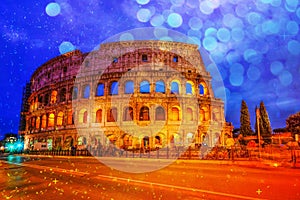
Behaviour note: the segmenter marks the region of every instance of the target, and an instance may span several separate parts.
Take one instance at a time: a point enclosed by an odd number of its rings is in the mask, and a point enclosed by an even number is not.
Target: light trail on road
[[[163,187],[169,189],[174,189],[187,191],[204,193],[207,194],[216,195],[220,196],[233,198],[238,199],[252,200],[256,200],[260,199],[261,200],[265,200],[261,198],[258,198],[250,197],[239,195],[231,194],[219,192],[210,191],[206,190],[202,190],[200,189],[187,187],[172,185],[160,183],[144,181],[138,180],[128,179],[120,177],[109,176],[103,175],[97,175],[99,176],[95,177],[96,179],[109,180],[115,182],[117,181],[125,183],[131,183],[138,184],[142,186],[156,186]]]

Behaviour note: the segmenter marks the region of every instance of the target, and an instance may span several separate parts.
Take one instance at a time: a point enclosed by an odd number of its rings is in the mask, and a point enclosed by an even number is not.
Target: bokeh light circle
[[[137,19],[141,22],[148,22],[150,20],[151,16],[151,12],[150,10],[145,8],[141,8],[137,13]]]
[[[141,5],[145,5],[149,3],[150,0],[136,0],[137,3]]]
[[[213,37],[209,36],[204,38],[202,43],[204,48],[209,51],[211,51],[215,49],[216,49],[217,45],[217,40]]]
[[[170,27],[177,28],[181,26],[183,22],[183,20],[180,14],[176,13],[172,13],[168,16],[167,20],[167,24],[168,23]]]
[[[300,53],[300,42],[295,40],[292,40],[288,42],[288,51],[293,55],[299,55]]]
[[[231,35],[230,31],[226,28],[220,28],[217,32],[217,36],[220,41],[223,42],[228,42],[230,40],[231,36]]]
[[[157,26],[161,26],[164,22],[164,17],[162,15],[158,14],[157,14],[153,16],[150,21],[151,25],[155,27]]]
[[[188,23],[191,29],[195,30],[199,30],[200,29],[203,27],[203,23],[201,19],[197,17],[192,17],[191,19],[190,17],[189,23]]]
[[[284,70],[280,73],[279,78],[279,79],[281,83],[283,86],[287,86],[291,84],[293,80],[293,76],[292,75],[289,71],[285,70]]]
[[[133,51],[139,51],[140,48],[149,48],[149,45],[155,49],[152,42],[146,43],[140,40],[165,40],[195,44],[194,40],[178,32],[164,28],[154,27],[156,28],[139,28],[123,32],[113,36],[104,41],[100,48],[96,49],[85,57],[85,59],[82,63],[88,62],[91,64],[88,69],[83,63],[75,79],[75,85],[79,84],[84,79],[88,80],[93,78],[85,77],[95,73],[99,76],[107,71],[105,70],[110,67],[112,62],[110,59],[103,59],[103,55],[113,58],[130,53]],[[217,91],[216,98],[222,98],[224,101],[224,106],[226,110],[226,93],[222,77],[217,67],[209,57],[205,50],[200,50],[202,59],[205,64],[205,66],[199,64],[198,60],[189,54],[199,55],[198,48],[191,48],[188,53],[184,50],[162,45],[158,45],[157,48],[164,51],[170,51],[181,56],[181,59],[185,59],[195,67],[195,72],[202,73],[204,67],[208,64],[213,74],[212,84],[213,90],[212,92]],[[141,173],[148,172],[160,169],[170,164],[180,157],[181,153],[177,156],[173,157],[173,156],[155,165],[147,165],[145,161],[146,160],[126,158],[123,163],[110,162],[104,157],[98,156],[94,151],[90,151],[91,154],[96,156],[96,158],[104,164],[110,167],[121,171],[133,173]],[[133,129],[131,134],[140,139],[143,139],[144,135],[143,131],[148,130],[146,134],[151,134],[148,126],[141,126],[136,123],[129,127],[121,123],[116,123],[117,129],[126,133],[128,128]],[[95,135],[91,134],[93,132],[82,128],[81,124],[75,119],[75,124],[78,134],[87,137],[87,145],[93,145]],[[75,108],[80,108],[89,105],[91,110],[95,110],[98,105],[95,98],[89,98],[84,102],[82,101],[72,100],[72,106]],[[141,72],[145,73],[144,68],[137,67],[132,69],[122,74],[120,80],[121,83],[126,81],[121,79],[129,76],[133,78],[132,73],[136,70],[141,70]],[[104,139],[109,137],[104,126],[100,126],[99,132],[97,131],[98,137]],[[175,77],[175,72],[178,76],[177,79],[185,82],[187,77],[185,77],[181,72],[174,68],[174,73],[170,71]],[[120,100],[118,95],[111,97],[110,101],[111,105],[117,105]],[[150,128],[155,128],[155,132],[159,133],[161,127],[151,121]],[[199,103],[196,97],[188,98],[189,104],[194,105]],[[190,126],[192,133],[198,129],[198,123]],[[112,144],[118,153],[121,147],[109,142],[110,147]],[[140,45],[134,45],[131,39],[133,38]],[[112,45],[106,43],[119,42],[111,46],[104,46],[106,45]],[[115,45],[120,45],[120,48],[115,49]],[[131,98],[129,94],[128,99],[128,104]],[[119,157],[119,155],[110,155],[114,157]],[[127,37],[131,40],[124,41]],[[160,64],[159,60],[156,60],[157,64]],[[180,104],[186,105],[186,103],[182,102]],[[180,132],[182,127],[178,126]],[[172,71],[172,68],[165,68]],[[188,144],[184,146],[188,149]],[[90,62],[91,58],[94,62]],[[165,79],[169,79],[167,75]],[[101,143],[105,145],[109,143]],[[116,136],[121,138],[121,135]]]
[[[247,71],[247,76],[249,80],[255,81],[259,79],[261,74],[261,72],[259,68],[254,66],[250,66]]]
[[[59,46],[59,52],[62,54],[75,50],[75,46],[70,42],[69,41],[66,41],[62,42]]]
[[[273,75],[279,75],[279,74],[283,69],[284,68],[282,63],[278,61],[273,61],[275,62],[272,62],[270,66],[270,70]]]
[[[57,3],[49,3],[46,7],[45,12],[46,10],[47,15],[53,17],[58,16],[56,15],[60,14],[61,10],[61,8],[59,4]]]

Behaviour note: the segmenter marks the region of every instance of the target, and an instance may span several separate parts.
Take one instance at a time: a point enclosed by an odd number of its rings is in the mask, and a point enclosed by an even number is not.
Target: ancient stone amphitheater
[[[232,127],[230,123],[225,122],[224,113],[224,104],[221,99],[215,98],[211,84],[211,76],[206,70],[197,45],[176,42],[148,40],[150,41],[132,41],[114,42],[102,44],[99,49],[88,53],[83,53],[78,50],[64,54],[50,60],[38,68],[31,77],[30,86],[30,95],[25,100],[29,105],[29,109],[21,114],[25,119],[26,127],[19,132],[25,136],[25,149],[32,149],[34,143],[43,142],[47,143],[49,149],[68,149],[75,144],[80,148],[96,148],[114,145],[119,148],[128,149],[154,149],[167,147],[196,147],[202,144],[210,146],[223,145],[226,136],[231,135]]]

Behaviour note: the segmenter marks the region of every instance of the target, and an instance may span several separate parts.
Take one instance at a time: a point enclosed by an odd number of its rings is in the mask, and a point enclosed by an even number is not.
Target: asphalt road
[[[274,168],[275,167],[266,168],[254,168],[247,166],[240,166],[211,161],[176,161],[166,167],[153,171],[141,173],[133,173],[123,172],[136,167],[141,172],[161,165],[168,161],[162,160],[136,159],[121,159],[105,158],[105,165],[95,158],[61,157],[23,157],[11,156],[5,160],[0,161],[0,199],[29,199],[46,200],[61,199],[65,200],[74,199],[108,199],[112,200],[123,199],[235,199],[300,199],[300,169]],[[122,171],[113,169],[111,166],[117,166],[118,170],[124,168]]]

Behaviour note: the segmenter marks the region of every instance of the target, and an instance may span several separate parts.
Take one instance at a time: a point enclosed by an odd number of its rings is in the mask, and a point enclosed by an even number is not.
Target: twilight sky
[[[234,127],[239,127],[240,107],[242,98],[247,102],[251,116],[251,124],[254,125],[255,115],[254,108],[261,100],[265,103],[271,122],[272,128],[284,127],[286,118],[291,114],[300,111],[300,33],[299,29],[300,21],[300,2],[296,0],[154,0],[45,0],[35,0],[29,1],[23,0],[2,0],[0,6],[1,11],[0,18],[1,44],[0,59],[2,65],[0,69],[0,140],[6,132],[17,133],[18,129],[22,94],[23,87],[37,67],[54,57],[76,48],[84,52],[88,52],[108,38],[114,35],[127,30],[144,27],[157,27],[175,30],[192,38],[211,58],[218,70],[206,65],[208,71],[210,71],[214,81],[220,81],[218,77],[213,75],[220,73],[226,88],[226,120],[234,123]],[[123,39],[133,39],[128,35],[123,35]],[[218,97],[218,91],[214,92]]]

